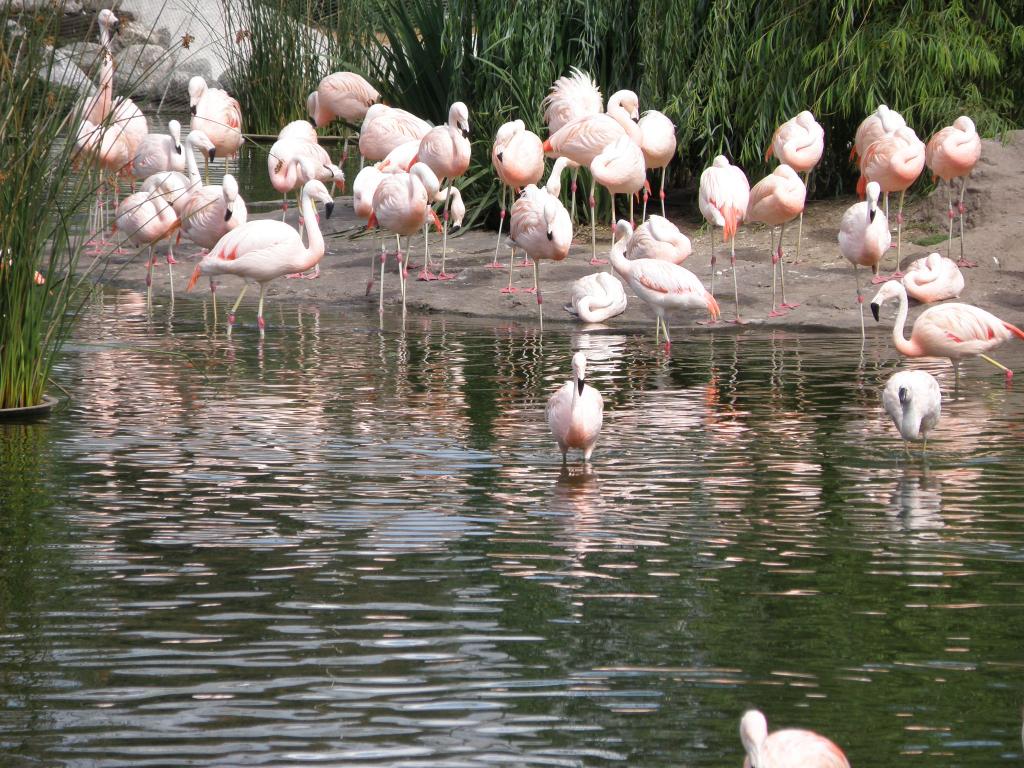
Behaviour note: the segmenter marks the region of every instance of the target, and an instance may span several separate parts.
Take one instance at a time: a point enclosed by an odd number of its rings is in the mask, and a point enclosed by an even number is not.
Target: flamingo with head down
[[[965,281],[957,262],[935,252],[911,262],[901,280],[909,296],[922,303],[932,303],[958,297],[965,287]]]
[[[749,182],[741,169],[730,164],[726,157],[719,155],[714,159],[713,164],[702,172],[699,185],[699,208],[704,218],[712,227],[710,240],[711,248],[711,272],[710,293],[714,296],[714,284],[716,259],[713,241],[713,227],[723,228],[723,242],[731,242],[731,264],[733,275],[736,314],[735,322],[741,322],[739,310],[735,252],[735,237],[739,225],[747,216],[750,194]]]
[[[769,175],[760,181],[751,189],[747,215],[747,220],[768,224],[771,229],[771,259],[773,267],[772,288],[772,309],[768,316],[776,317],[798,305],[787,303],[785,289],[783,240],[786,223],[792,220],[804,209],[806,190],[804,183],[793,169],[785,164],[781,164]],[[776,304],[776,271],[781,275],[781,286],[782,302],[777,309]],[[774,230],[775,226],[780,226],[780,233],[778,251],[774,246]]]
[[[803,174],[805,187],[809,186],[810,173],[820,160],[824,147],[824,130],[810,111],[805,110],[779,126],[765,155],[766,161],[773,155],[799,173]],[[800,261],[802,234],[803,210],[799,215],[796,262]]]
[[[953,179],[960,178],[960,188],[958,208],[960,223],[960,256],[958,267],[977,266],[964,258],[964,214],[966,210],[963,202],[967,178],[980,158],[981,150],[981,141],[973,121],[967,116],[959,116],[952,125],[942,128],[929,140],[925,150],[925,162],[935,177],[947,182],[949,191],[948,200],[949,233],[946,257],[950,256],[954,213],[952,198]]]
[[[746,755],[743,768],[850,768],[849,763],[841,749],[829,739],[812,731],[801,729],[784,729],[769,733],[764,715],[759,710],[749,710],[742,716],[739,731]]]

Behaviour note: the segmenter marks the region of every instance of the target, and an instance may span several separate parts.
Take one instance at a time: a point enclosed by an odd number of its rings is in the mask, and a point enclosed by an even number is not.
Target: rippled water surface
[[[743,709],[757,705],[775,726],[796,725],[824,731],[845,749],[854,766],[1019,766],[1024,658],[1023,394],[981,363],[968,363],[958,393],[943,374],[944,412],[926,460],[908,458],[878,403],[878,391],[898,363],[886,339],[872,339],[862,359],[857,338],[754,332],[679,340],[667,357],[646,337],[608,331],[580,333],[410,315],[403,329],[397,320],[272,306],[265,341],[247,324],[227,339],[198,301],[156,306],[150,318],[136,293],[108,294],[90,309],[55,376],[72,397],[65,408],[35,425],[0,425],[0,628],[2,765],[136,766],[283,765],[406,766],[738,766],[743,760],[736,727]],[[605,426],[591,470],[561,463],[544,421],[544,400],[567,377],[573,348],[588,352],[591,382],[605,395]],[[1024,346],[1002,356],[1024,369]]]

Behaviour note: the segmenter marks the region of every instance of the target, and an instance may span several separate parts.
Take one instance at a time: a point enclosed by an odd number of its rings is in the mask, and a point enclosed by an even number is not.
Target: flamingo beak
[[[498,152],[500,153],[497,153],[496,157],[499,162],[503,162],[503,152]]]
[[[877,323],[879,320],[879,308],[880,310],[879,304],[872,302],[870,306],[872,314]]]
[[[905,387],[900,387],[898,391],[898,399],[901,404],[905,404],[907,402],[909,395],[909,390]]]
[[[577,390],[579,395],[582,395],[584,390],[585,384],[584,377],[577,378]]]
[[[190,114],[193,116],[197,115],[196,114],[196,105],[190,105]]]
[[[208,156],[210,161],[214,161],[216,153],[216,147],[212,147],[212,148],[208,150]]]
[[[550,241],[554,240],[553,239],[553,234],[551,230],[547,230],[547,239]]]
[[[317,125],[316,118],[312,117],[307,118],[314,128],[318,127]]]
[[[460,230],[461,228],[461,224],[454,224],[451,229],[451,232],[454,233]]]
[[[231,219],[233,212],[231,208],[227,208],[225,212],[224,221],[228,221]]]
[[[334,201],[329,202],[325,203],[325,218],[330,218],[334,208]]]
[[[868,215],[869,223],[873,222],[874,219],[877,212],[876,209],[872,208],[871,210],[870,208]]]
[[[176,154],[181,155],[183,150],[182,151],[182,146],[178,143],[175,147]]]

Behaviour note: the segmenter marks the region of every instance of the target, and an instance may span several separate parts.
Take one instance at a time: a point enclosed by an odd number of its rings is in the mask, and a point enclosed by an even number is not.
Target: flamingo
[[[78,126],[73,157],[76,163],[84,156],[99,167],[101,174],[122,175],[129,172],[132,153],[127,137],[121,127],[108,124],[109,120],[96,126],[86,119]],[[103,235],[105,225],[105,214],[104,183],[101,177],[101,183],[97,186],[95,210],[93,216],[90,253],[99,253],[108,242]],[[117,178],[112,182],[116,202],[117,192]]]
[[[202,180],[195,157],[194,151],[198,148],[210,161],[215,158],[216,148],[202,130],[194,130],[189,133],[185,141],[185,150],[186,175],[176,171],[160,172],[147,178],[142,185],[142,191],[156,191],[163,195],[174,208],[178,216],[182,218],[191,193],[202,186]]]
[[[343,182],[344,176],[340,168],[332,163],[329,154],[320,144],[302,139],[288,138],[279,138],[272,146],[267,157],[268,172],[272,186],[282,194],[282,221],[285,220],[287,208],[287,193],[297,188],[300,189],[309,178],[317,178],[326,183],[339,179]],[[303,177],[303,158],[307,161],[306,168],[312,167],[316,169],[311,176]]]
[[[115,215],[115,229],[120,230],[134,246],[148,246],[146,283],[147,287],[147,304],[151,303],[152,291],[152,269],[156,260],[153,251],[154,245],[163,239],[170,239],[175,230],[180,226],[180,221],[173,209],[162,195],[143,192],[136,192],[124,198],[117,207]],[[167,259],[169,274],[172,280],[171,265],[175,263],[169,247]]]
[[[809,185],[810,173],[820,160],[824,147],[824,130],[810,111],[805,110],[779,126],[765,155],[766,161],[773,155],[799,173],[803,173],[805,187]],[[803,210],[799,216],[796,263],[800,261],[802,234]]]
[[[891,133],[884,135],[869,145],[861,160],[861,177],[858,183],[858,192],[863,195],[868,181],[877,181],[887,197],[890,192],[900,192],[899,205],[896,219],[897,227],[897,267],[894,276],[899,277],[901,262],[901,238],[903,219],[902,211],[906,190],[916,181],[924,167],[925,157],[925,146],[909,126],[903,126]]]
[[[396,173],[405,172],[414,162],[419,149],[420,141],[412,139],[397,146],[388,153],[384,159],[375,164],[378,170],[387,173]]]
[[[448,187],[452,186],[454,179],[463,175],[469,168],[471,148],[468,138],[470,129],[468,108],[465,103],[458,101],[450,105],[448,123],[433,128],[422,137],[418,151],[409,167],[416,162],[424,162],[442,182],[447,181]],[[443,215],[443,238],[441,268],[436,276],[431,273],[429,267],[429,251],[426,257],[426,263],[417,279],[426,280],[438,279],[445,280],[455,277],[445,272],[450,197],[446,197]]]
[[[922,455],[926,449],[928,433],[938,424],[941,413],[941,392],[938,383],[933,375],[923,370],[905,370],[894,373],[888,380],[883,390],[881,398],[884,410],[889,415],[904,441],[905,449],[909,455],[909,441],[922,439]]]
[[[257,282],[260,287],[257,321],[261,337],[264,333],[263,304],[267,282],[286,274],[305,272],[313,267],[324,256],[325,244],[317,220],[314,199],[325,203],[326,217],[330,217],[334,203],[324,184],[316,179],[310,179],[303,187],[300,204],[309,246],[304,246],[298,232],[286,223],[266,219],[250,221],[226,234],[196,266],[186,289],[190,292],[203,274],[211,278],[220,274],[236,275],[247,281],[230,311],[228,319],[229,335],[235,320],[235,313],[248,287],[248,281]]]
[[[883,254],[887,251],[891,242],[891,235],[885,213],[878,210],[878,203],[880,188],[877,182],[870,182],[866,188],[867,199],[850,206],[844,214],[840,224],[838,239],[840,252],[854,267],[857,295],[863,344],[865,337],[863,309],[863,299],[860,288],[857,266],[869,266],[873,274],[877,274],[879,264]]]
[[[681,265],[692,252],[692,246],[688,237],[681,232],[675,224],[666,218],[656,215],[652,215],[636,229],[628,242],[626,256],[631,260],[639,258],[653,258]]]
[[[358,218],[368,221],[373,213],[373,196],[384,175],[375,165],[365,165],[358,173],[352,184],[352,195],[354,212]],[[373,286],[375,277],[374,262],[371,257],[370,262],[370,274],[367,284],[366,295],[368,295]],[[381,241],[380,261],[383,268],[386,257],[383,235]]]
[[[748,710],[742,717],[740,723],[740,738],[746,753],[744,768],[849,768],[849,762],[840,748],[829,739],[812,731],[801,729],[785,729],[776,731],[769,735],[765,716],[759,710]]]
[[[600,90],[590,75],[575,67],[570,67],[570,75],[558,78],[543,101],[544,121],[549,130],[549,135],[557,132],[560,128],[578,118],[601,114],[604,109],[603,100]],[[579,164],[572,162],[571,207],[571,218],[575,222],[575,207]]]
[[[181,234],[205,249],[210,249],[228,232],[246,223],[247,219],[247,210],[245,202],[239,195],[238,185],[233,175],[225,173],[221,185],[209,185],[196,187],[191,193],[181,215]]]
[[[190,79],[188,85],[192,130],[202,129],[217,148],[217,153],[226,158],[236,156],[244,140],[241,130],[242,120],[241,109],[238,102],[225,91],[217,88],[209,88],[204,78],[197,75]],[[206,180],[208,184],[208,165],[206,171]]]
[[[429,204],[439,192],[439,182],[432,170],[424,163],[416,163],[407,173],[383,174],[372,197],[372,211],[367,226],[378,226],[395,234],[397,242],[396,257],[399,263],[403,316],[406,310],[406,291],[407,263],[402,260],[401,237],[408,237],[418,232],[428,217],[432,218],[439,232],[440,223]],[[383,312],[383,286],[384,264],[382,260],[379,313]]]
[[[365,114],[359,136],[359,149],[362,157],[371,162],[383,160],[395,147],[409,140],[421,140],[430,130],[432,125],[406,111],[377,103],[371,106]]]
[[[765,223],[771,227],[772,247],[771,259],[773,267],[772,290],[772,310],[768,317],[776,317],[798,305],[787,303],[785,292],[783,244],[785,225],[804,209],[806,190],[804,183],[791,167],[783,163],[751,189],[747,216],[747,220]],[[781,274],[782,296],[781,311],[776,308],[776,263]],[[774,247],[774,226],[781,226],[778,251]]]
[[[498,128],[492,148],[491,156],[492,164],[501,184],[501,193],[498,236],[492,268],[501,268],[498,257],[503,226],[506,215],[506,192],[509,187],[517,191],[530,184],[538,184],[544,172],[544,162],[543,141],[534,133],[526,129],[525,124],[521,119],[505,123]]]
[[[119,20],[110,9],[101,9],[97,18],[99,30],[100,43],[103,50],[99,83],[99,89],[87,100],[82,113],[83,119],[89,121],[95,125],[101,123],[109,114],[112,108],[113,100],[114,63],[112,51],[112,34],[118,31],[120,26]]]
[[[563,384],[548,400],[546,407],[546,419],[562,455],[562,463],[566,463],[567,453],[570,448],[583,450],[583,462],[589,463],[601,430],[603,419],[603,398],[597,390],[585,382],[586,365],[587,361],[584,352],[577,351],[572,357],[573,379]]]
[[[379,100],[380,94],[366,79],[354,72],[341,71],[327,75],[320,82],[317,89],[309,94],[307,101],[307,110],[314,127],[326,125],[336,119],[340,119],[348,126],[357,126],[362,122],[368,109]],[[348,156],[349,131],[346,126],[345,140],[341,162],[343,167]]]
[[[718,305],[713,296],[705,290],[699,279],[687,269],[671,262],[648,258],[631,261],[624,255],[633,231],[631,223],[620,219],[616,227],[611,255],[611,262],[615,270],[631,287],[636,295],[650,306],[656,314],[656,345],[660,340],[660,331],[663,326],[666,339],[666,352],[670,349],[671,341],[665,315],[667,310],[682,308],[706,308],[712,320],[717,320],[720,313]]]
[[[907,269],[902,279],[903,284],[909,296],[922,303],[930,303],[958,297],[964,288],[965,282],[957,262],[934,252],[912,262]]]
[[[318,143],[319,138],[315,128],[311,123],[305,120],[295,120],[287,124],[278,134],[278,140],[290,140],[295,139],[310,142],[315,144]]]
[[[877,107],[876,111],[864,119],[859,125],[855,135],[855,140],[850,157],[851,161],[864,156],[869,146],[884,135],[893,133],[898,129],[906,126],[906,122],[902,115],[883,104]]]
[[[704,218],[711,226],[711,278],[710,293],[714,295],[714,284],[716,259],[713,241],[713,227],[723,227],[723,242],[731,242],[731,263],[733,275],[736,317],[735,322],[740,323],[735,253],[735,238],[738,226],[746,217],[749,203],[750,189],[749,183],[743,171],[730,163],[726,157],[718,155],[710,166],[702,172],[699,185],[699,208]]]
[[[586,323],[601,323],[624,312],[627,306],[627,299],[621,282],[613,275],[606,272],[596,272],[577,279],[573,284],[570,291],[570,301],[564,306],[565,310]]]
[[[569,213],[558,198],[532,184],[527,186],[511,208],[510,221],[510,239],[514,246],[521,249],[533,260],[535,289],[541,329],[543,329],[543,307],[542,294],[539,282],[539,262],[543,259],[557,262],[565,259],[572,244],[573,228]]]
[[[949,235],[947,247],[947,258],[950,254],[951,249],[954,212],[952,198],[953,179],[960,178],[960,188],[958,208],[960,223],[960,258],[957,263],[960,267],[977,266],[964,258],[964,217],[965,209],[963,201],[967,177],[971,172],[981,155],[981,142],[973,121],[967,116],[959,116],[952,125],[942,128],[927,143],[925,153],[925,162],[935,178],[940,178],[948,183],[948,201]]]
[[[656,110],[647,110],[638,122],[642,137],[641,144],[647,169],[661,169],[661,179],[659,193],[661,204],[661,215],[665,217],[665,176],[667,166],[675,155],[677,144],[674,123],[663,113]],[[643,213],[642,218],[646,220],[646,208],[649,194],[645,188]]]
[[[894,346],[902,355],[909,357],[930,356],[948,358],[953,366],[957,384],[959,380],[959,366],[964,358],[978,356],[1004,371],[1008,382],[1012,377],[1013,371],[985,354],[1014,336],[1024,339],[1024,331],[975,306],[961,303],[940,304],[927,309],[915,320],[909,340],[902,337],[908,310],[908,296],[903,284],[897,280],[890,280],[883,284],[871,303],[871,310],[877,322],[881,305],[890,298],[898,298],[899,306],[892,334]]]
[[[183,172],[187,166],[181,141],[179,121],[173,119],[168,122],[168,134],[148,134],[143,138],[136,151],[131,165],[133,177],[143,180],[156,173],[171,171]]]
[[[590,167],[593,179],[610,192],[612,203],[611,207],[613,227],[615,220],[615,194],[620,193],[629,195],[629,221],[633,222],[633,195],[647,184],[644,155],[640,146],[627,136],[623,136],[614,143],[606,147],[592,160]]]

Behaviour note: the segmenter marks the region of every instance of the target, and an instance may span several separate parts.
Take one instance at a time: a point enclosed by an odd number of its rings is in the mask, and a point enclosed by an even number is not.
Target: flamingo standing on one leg
[[[407,262],[402,260],[401,237],[408,237],[418,232],[428,218],[432,218],[437,229],[441,230],[440,223],[429,204],[438,194],[439,183],[435,174],[425,163],[417,163],[406,173],[384,174],[374,191],[372,203],[373,210],[367,226],[378,226],[395,234],[397,242],[396,256],[399,264],[403,317],[406,310],[406,282],[408,270]],[[383,285],[384,265],[382,261],[381,270],[380,312],[383,305]]]
[[[645,222],[635,229],[628,242],[626,256],[631,260],[642,258],[652,258],[667,261],[680,265],[692,254],[692,246],[688,237],[680,231],[674,223],[662,216],[651,215]]]
[[[743,714],[740,724],[740,737],[746,753],[744,768],[850,768],[849,763],[841,749],[829,739],[812,731],[801,729],[782,729],[769,734],[765,717],[759,710],[750,710]]]
[[[854,145],[851,151],[850,159],[853,161],[864,156],[869,146],[884,135],[890,134],[905,126],[906,122],[902,115],[883,104],[878,106],[875,112],[866,117],[859,125],[855,135]]]
[[[162,195],[143,192],[138,192],[125,197],[118,205],[115,215],[115,228],[124,233],[131,243],[137,246],[148,246],[146,283],[147,287],[147,305],[151,303],[152,293],[152,269],[155,262],[152,247],[161,240],[167,239],[169,243],[174,232],[180,225],[180,221],[173,209]],[[173,258],[169,250],[167,258],[169,274]]]
[[[430,124],[409,112],[378,103],[371,106],[364,116],[359,135],[359,150],[362,157],[371,162],[381,161],[397,146],[411,140],[420,140],[433,128]]]
[[[883,255],[888,249],[891,243],[891,235],[885,214],[877,208],[881,189],[876,182],[870,182],[866,188],[867,197],[865,201],[856,203],[848,208],[841,221],[838,236],[840,252],[854,267],[857,294],[856,298],[859,309],[863,345],[865,337],[863,309],[863,299],[860,288],[857,266],[869,266],[873,274],[877,274],[879,264]]]
[[[209,87],[203,77],[198,75],[191,78],[188,85],[192,130],[202,129],[214,144],[220,156],[227,158],[236,156],[244,140],[241,130],[242,122],[241,108],[237,100],[221,89]],[[208,164],[205,170],[206,182],[209,183]]]
[[[1014,336],[1024,339],[1024,331],[975,306],[961,303],[948,303],[930,307],[920,314],[914,323],[909,340],[904,338],[903,332],[908,312],[908,296],[903,284],[896,280],[890,280],[883,284],[871,302],[871,310],[877,322],[881,305],[888,299],[898,298],[899,306],[892,334],[894,346],[902,355],[909,357],[931,356],[948,358],[953,366],[957,383],[959,379],[959,366],[963,359],[978,356],[1003,370],[1009,382],[1014,372],[985,354]]]
[[[357,217],[368,222],[373,212],[373,196],[377,187],[385,175],[373,165],[365,165],[358,173],[352,184],[352,195],[354,211]],[[375,269],[374,259],[370,258],[370,273],[366,289],[367,296],[374,285]],[[386,260],[386,253],[383,235],[380,244],[380,261],[382,268]],[[380,309],[381,313],[383,308],[381,300]]]
[[[665,217],[665,176],[667,166],[675,155],[677,144],[674,123],[663,113],[656,110],[647,110],[638,122],[642,137],[641,144],[647,169],[661,169],[661,180],[659,190],[659,196],[661,204],[661,216]],[[645,188],[642,219],[647,220],[646,211],[649,193]]]
[[[903,275],[902,282],[909,296],[922,303],[932,303],[959,296],[966,284],[957,262],[933,252],[912,262]]]
[[[471,146],[468,138],[470,129],[468,106],[459,100],[450,106],[448,122],[444,125],[433,127],[421,140],[419,149],[413,162],[424,162],[441,181],[447,181],[449,187],[469,169]],[[436,275],[437,279],[446,280],[455,276],[445,273],[445,266],[449,220],[449,203],[450,197],[446,197],[443,216],[443,241],[440,273]],[[429,280],[435,278],[426,262],[418,279]]]
[[[641,147],[627,136],[623,136],[596,156],[590,164],[591,173],[595,181],[609,191],[612,203],[611,208],[613,227],[616,220],[615,213],[615,195],[619,193],[629,195],[629,220],[632,225],[633,218],[633,196],[647,185],[645,159]]]
[[[699,208],[704,218],[711,226],[710,240],[711,244],[711,275],[710,292],[713,296],[716,259],[713,241],[713,227],[723,227],[723,242],[731,242],[731,265],[733,274],[736,322],[741,323],[739,308],[735,253],[735,237],[739,225],[747,216],[750,193],[749,183],[743,171],[736,166],[731,165],[726,157],[719,155],[702,173],[699,186]]]
[[[779,126],[765,155],[766,161],[774,154],[780,162],[789,165],[798,173],[803,173],[805,188],[809,185],[810,173],[822,157],[824,146],[824,130],[810,111],[805,110]],[[803,211],[800,212],[798,228],[796,263],[800,261],[802,235]]]
[[[772,309],[768,316],[776,317],[798,305],[787,303],[785,289],[783,242],[785,225],[802,211],[805,203],[806,187],[795,171],[786,164],[780,164],[774,171],[759,182],[751,189],[747,216],[748,220],[767,224],[771,227],[772,245],[771,259],[773,267],[772,290]],[[781,309],[776,308],[776,264],[781,275],[781,288],[782,296]],[[776,251],[774,247],[774,230],[775,226],[780,226],[779,245]]]
[[[968,116],[959,116],[952,125],[941,129],[927,143],[925,153],[925,162],[935,177],[947,182],[949,189],[948,202],[949,233],[946,257],[950,257],[954,214],[952,198],[953,179],[960,178],[960,188],[958,208],[960,221],[960,257],[956,265],[963,267],[972,267],[977,265],[966,260],[964,254],[964,195],[967,177],[976,165],[981,153],[981,141],[973,122]]]
[[[547,401],[546,412],[547,421],[561,453],[564,465],[569,448],[583,450],[583,462],[589,463],[601,430],[603,419],[603,398],[597,390],[585,383],[586,357],[583,352],[576,352],[572,359],[573,379],[561,386]]]
[[[517,192],[529,184],[537,184],[543,175],[544,169],[543,143],[535,133],[527,130],[522,119],[504,123],[497,131],[491,154],[492,164],[501,183],[501,195],[498,237],[493,261],[490,266],[497,269],[502,267],[498,260],[498,255],[506,212],[505,200],[507,188],[511,188]],[[511,285],[511,265],[510,267],[510,286],[502,292],[513,292]]]
[[[569,213],[559,199],[534,185],[528,185],[512,206],[510,216],[510,238],[516,247],[521,249],[533,260],[536,298],[538,307],[540,326],[543,330],[543,302],[539,279],[539,260],[561,261],[567,256],[572,242],[573,228]]]
[[[300,205],[309,245],[305,247],[298,232],[286,223],[267,219],[250,221],[226,234],[197,265],[189,281],[187,290],[191,292],[201,275],[231,274],[259,284],[260,291],[257,321],[261,337],[264,333],[263,304],[266,285],[272,280],[287,274],[304,272],[312,268],[324,256],[325,244],[317,220],[314,199],[324,203],[328,218],[333,210],[333,199],[321,181],[312,179],[303,186]],[[228,320],[229,335],[235,319],[235,313],[247,289],[246,284],[231,309]]]
[[[858,192],[863,195],[868,181],[877,181],[883,193],[900,192],[899,206],[896,219],[897,227],[897,266],[893,277],[900,277],[902,229],[903,219],[902,211],[906,191],[920,176],[925,160],[925,146],[909,126],[903,126],[895,131],[885,135],[869,145],[861,160],[861,177],[858,183]]]
[[[631,261],[624,256],[633,231],[630,223],[619,219],[615,232],[615,241],[611,250],[611,261],[615,270],[631,287],[636,295],[653,309],[656,315],[656,345],[660,340],[660,330],[664,329],[666,340],[666,352],[670,349],[671,341],[665,315],[668,310],[684,308],[706,308],[712,320],[717,320],[720,313],[717,302],[693,273],[683,267],[668,261],[646,258]]]
[[[344,146],[340,165],[344,166],[348,156],[349,128],[357,126],[362,122],[368,109],[379,100],[380,96],[377,90],[364,78],[356,73],[343,71],[327,75],[320,82],[316,91],[311,92],[307,99],[307,111],[314,126],[318,127],[326,125],[336,119],[341,119],[346,125]]]
[[[225,234],[247,223],[247,209],[244,201],[239,194],[238,185],[233,175],[228,173],[223,176],[222,185],[210,185],[200,186],[192,190],[180,215],[181,221],[181,234],[204,249],[212,249]],[[216,315],[216,304],[215,283],[211,280],[211,290],[214,294],[214,310]],[[173,256],[168,256],[169,267],[174,263]],[[173,286],[170,294],[173,300]]]
[[[552,135],[565,125],[577,118],[601,114],[604,109],[603,99],[600,90],[590,75],[575,67],[570,67],[570,75],[558,78],[543,101],[544,121]],[[575,224],[575,212],[578,170],[580,164],[569,161],[571,165],[572,177],[570,194],[571,204],[571,218]]]
[[[928,433],[938,424],[941,413],[941,390],[934,376],[926,371],[920,370],[905,370],[896,372],[888,380],[884,388],[881,399],[885,411],[889,415],[904,441],[905,449],[909,455],[909,442],[920,439],[922,443],[922,456],[926,449]]]

